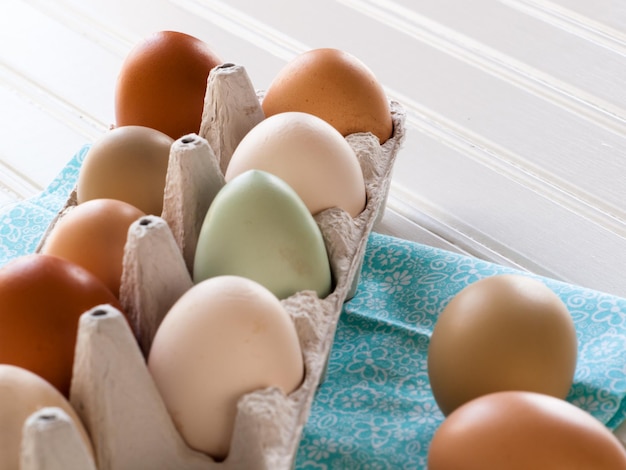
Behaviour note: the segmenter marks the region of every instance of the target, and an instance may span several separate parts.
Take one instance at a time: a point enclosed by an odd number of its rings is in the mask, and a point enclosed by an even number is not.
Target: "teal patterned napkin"
[[[370,236],[356,296],[346,303],[338,324],[326,379],[317,392],[298,452],[297,469],[411,469],[426,468],[428,446],[434,432],[443,420],[430,389],[427,371],[427,353],[430,336],[438,315],[453,296],[466,286],[484,277],[518,271],[469,257],[375,233]],[[613,429],[626,418],[626,299],[533,275],[560,296],[573,316],[579,340],[579,354],[575,380],[567,400],[585,410]]]
[[[77,181],[80,166],[90,146],[84,146],[70,161],[44,191],[38,195],[25,201],[1,207],[0,212],[0,266],[18,256],[34,252],[46,229],[56,215],[64,206]]]
[[[426,364],[426,357],[430,336],[438,315],[452,297],[467,285],[487,276],[518,271],[476,259],[395,238],[373,233],[369,238],[357,293],[345,306],[340,318],[325,380],[318,389],[297,455],[297,469],[408,469],[425,468],[429,441],[443,419],[430,390]],[[612,429],[626,419],[626,299],[536,276],[556,292],[568,307],[574,319],[579,339],[579,356],[574,385],[567,399],[572,403],[589,412]],[[87,145],[78,152],[46,190],[32,199],[0,208],[0,267],[11,259],[35,250],[46,228],[65,203],[76,182],[81,164],[88,149]]]

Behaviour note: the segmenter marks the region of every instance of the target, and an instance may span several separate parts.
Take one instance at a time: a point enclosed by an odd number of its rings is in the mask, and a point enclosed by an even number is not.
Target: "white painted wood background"
[[[245,65],[256,87],[263,90],[286,61],[307,49],[326,46],[341,48],[359,57],[375,72],[391,97],[400,101],[407,110],[408,137],[398,157],[386,218],[376,230],[515,266],[591,288],[626,296],[626,0],[163,0],[0,0],[0,205],[23,199],[39,192],[83,144],[95,140],[113,121],[113,90],[121,62],[134,43],[147,34],[164,28],[183,31],[202,38],[226,60]]]

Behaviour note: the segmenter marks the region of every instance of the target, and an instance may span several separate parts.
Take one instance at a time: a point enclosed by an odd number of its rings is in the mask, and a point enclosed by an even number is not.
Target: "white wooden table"
[[[622,0],[303,0],[127,0],[1,0],[0,11],[0,205],[27,198],[41,190],[83,144],[95,140],[113,121],[113,89],[122,59],[138,39],[156,30],[181,30],[204,40],[228,61],[245,65],[257,89],[266,88],[283,63],[309,48],[330,46],[343,49],[359,57],[375,72],[391,97],[400,101],[407,110],[408,137],[397,161],[388,211],[377,230],[425,243],[463,252],[626,297],[626,3]]]

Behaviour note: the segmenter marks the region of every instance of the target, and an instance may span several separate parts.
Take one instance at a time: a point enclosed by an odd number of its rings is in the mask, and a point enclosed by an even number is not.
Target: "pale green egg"
[[[320,298],[327,296],[332,290],[332,277],[329,261],[322,234],[312,215],[302,200],[292,188],[280,178],[267,172],[259,170],[248,170],[227,183],[216,196],[207,213],[201,229],[195,254],[193,279],[195,283],[219,275],[238,275],[254,280],[267,288],[281,300],[299,291],[314,290]]]

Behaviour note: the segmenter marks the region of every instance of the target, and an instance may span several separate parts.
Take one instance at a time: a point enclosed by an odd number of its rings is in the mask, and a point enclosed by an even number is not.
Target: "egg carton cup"
[[[273,386],[247,394],[239,399],[229,455],[220,462],[187,446],[170,416],[146,365],[146,359],[155,333],[163,317],[180,296],[193,285],[191,277],[195,247],[204,216],[214,197],[225,183],[223,173],[237,144],[250,129],[264,118],[260,102],[264,93],[254,91],[244,67],[226,63],[214,69],[209,76],[201,128],[198,134],[190,134],[175,141],[171,148],[165,188],[163,214],[141,217],[130,226],[125,251],[120,301],[127,316],[107,304],[98,306],[82,315],[79,323],[70,400],[84,424],[93,442],[96,467],[101,470],[172,469],[206,470],[221,469],[279,470],[293,468],[298,447],[316,390],[324,378],[337,324],[344,302],[355,294],[369,233],[383,214],[389,189],[394,161],[404,139],[405,111],[399,103],[390,100],[394,133],[382,146],[370,132],[346,136],[360,163],[366,187],[367,203],[361,214],[354,218],[339,208],[328,209],[314,216],[325,242],[333,277],[333,292],[321,300],[314,291],[302,291],[280,301],[294,322],[303,354],[305,374],[302,384],[288,396]],[[48,437],[54,443],[80,454],[80,444],[70,439],[63,441],[50,432],[39,439],[39,426],[25,436],[24,448],[32,470],[59,468],[91,468],[77,457],[74,465],[45,466],[44,445],[28,444]],[[39,251],[56,222],[77,204],[75,189],[44,235]]]

